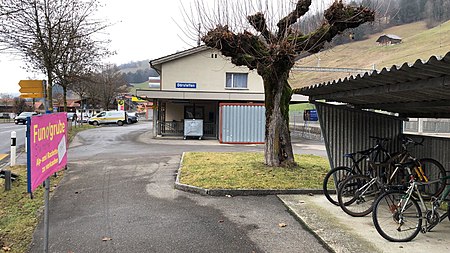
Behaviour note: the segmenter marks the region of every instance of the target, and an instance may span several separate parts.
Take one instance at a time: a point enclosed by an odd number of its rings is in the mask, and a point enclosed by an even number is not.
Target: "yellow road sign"
[[[43,88],[41,84],[40,86],[34,87],[23,87],[19,89],[21,90],[19,90],[22,94],[25,93],[43,93]]]
[[[19,85],[21,88],[25,88],[42,87],[43,85],[43,80],[20,80]]]
[[[44,94],[42,93],[24,93],[19,96],[22,98],[43,98],[44,96]]]
[[[146,100],[144,100],[140,98],[133,96],[132,97],[132,101],[135,102],[149,102]]]

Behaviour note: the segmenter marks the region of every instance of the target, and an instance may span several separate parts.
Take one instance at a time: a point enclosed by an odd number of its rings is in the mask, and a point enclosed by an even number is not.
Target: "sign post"
[[[44,182],[45,191],[44,196],[44,252],[48,252],[49,218],[49,200],[50,176],[65,167],[67,163],[67,117],[66,113],[57,113],[55,114],[48,114],[31,117],[28,121],[28,136],[27,140],[29,146],[27,155],[28,157],[28,189],[30,193],[32,192],[40,185]]]

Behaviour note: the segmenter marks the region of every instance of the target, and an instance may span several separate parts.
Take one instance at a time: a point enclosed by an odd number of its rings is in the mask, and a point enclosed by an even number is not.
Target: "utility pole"
[[[197,46],[200,46],[201,44],[201,23],[199,23],[198,26],[198,35]]]

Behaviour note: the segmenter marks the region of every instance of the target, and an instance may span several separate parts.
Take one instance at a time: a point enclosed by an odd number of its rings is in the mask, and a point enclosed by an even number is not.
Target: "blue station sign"
[[[184,82],[176,82],[176,88],[189,88],[196,89],[197,85],[196,83]]]
[[[304,121],[318,121],[318,117],[317,110],[304,110]]]

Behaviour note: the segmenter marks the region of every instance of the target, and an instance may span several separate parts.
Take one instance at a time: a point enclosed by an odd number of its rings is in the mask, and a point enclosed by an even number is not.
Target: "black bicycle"
[[[437,161],[431,158],[426,158],[416,159],[408,152],[407,147],[409,144],[422,145],[422,142],[417,142],[408,137],[404,137],[402,142],[403,152],[391,157],[386,163],[372,164],[371,168],[366,175],[362,174],[353,175],[344,180],[341,184],[338,190],[338,201],[342,210],[351,216],[360,217],[364,216],[372,212],[373,204],[380,194],[386,191],[403,187],[407,182],[407,177],[409,173],[405,171],[403,167],[396,166],[396,164],[412,160],[417,161],[417,165],[412,172],[418,181],[428,183],[419,186],[418,190],[421,192],[424,197],[429,198],[440,195],[446,186],[441,181],[437,180],[446,174],[444,167]]]
[[[375,146],[372,147],[366,150],[360,151],[353,153],[349,153],[344,155],[345,158],[351,159],[352,163],[352,167],[344,166],[339,166],[334,168],[327,173],[324,178],[323,183],[323,192],[325,196],[331,203],[335,205],[339,205],[338,199],[336,194],[338,190],[341,183],[350,176],[358,174],[363,174],[363,163],[366,163],[367,161],[388,160],[392,158],[392,155],[384,148],[384,144],[391,139],[371,136],[368,138],[376,140]]]

